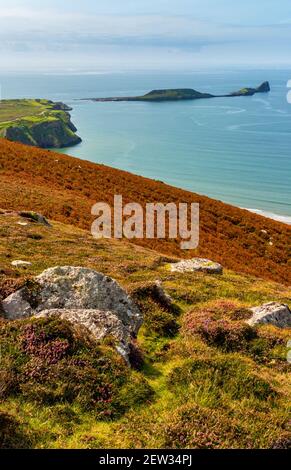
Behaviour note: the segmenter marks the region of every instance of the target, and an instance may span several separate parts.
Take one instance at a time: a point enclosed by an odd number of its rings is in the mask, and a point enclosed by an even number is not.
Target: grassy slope
[[[287,284],[290,284],[290,227],[206,197],[197,195],[162,183],[137,176],[119,170],[39,149],[34,149],[0,139],[0,207],[7,209],[22,209],[39,211],[50,218],[89,229],[93,218],[90,214],[92,205],[98,201],[106,201],[112,203],[114,194],[122,194],[125,203],[135,201],[143,205],[147,202],[199,202],[201,214],[200,229],[200,245],[196,251],[180,251],[179,240],[139,240],[139,244],[171,256],[190,257],[197,254],[220,262],[227,268]]]
[[[168,89],[164,90],[154,90],[140,97],[136,97],[142,101],[162,101],[188,99],[194,99],[211,97],[211,95],[206,93],[202,93],[192,89]]]
[[[133,404],[121,416],[111,420],[102,419],[76,402],[39,403],[39,399],[13,394],[0,401],[0,410],[16,420],[17,434],[12,426],[10,445],[69,448],[124,447],[269,447],[287,442],[290,395],[286,349],[287,334],[270,327],[260,328],[259,337],[233,347],[233,336],[226,336],[226,344],[210,343],[199,334],[191,332],[191,321],[203,313],[215,310],[227,321],[231,315],[244,312],[244,307],[271,300],[288,301],[291,290],[282,285],[227,270],[222,276],[171,273],[167,265],[170,260],[151,250],[131,245],[125,241],[95,241],[87,231],[57,222],[50,228],[29,222],[27,226],[19,225],[20,217],[0,215],[0,294],[4,296],[21,284],[27,278],[39,273],[45,268],[59,264],[67,264],[87,266],[115,277],[138,301],[145,314],[145,323],[139,335],[138,341],[145,358],[144,367],[138,372],[131,371],[130,380],[139,383],[145,379],[155,392],[151,400],[133,399]],[[173,297],[180,312],[167,312],[151,299],[143,287],[158,278],[162,279],[165,288]],[[12,259],[30,260],[33,265],[26,270],[11,268]],[[125,396],[126,403],[134,394],[135,386]],[[173,322],[182,330],[173,336]]]
[[[22,100],[4,100],[0,101],[0,128],[7,127],[17,122],[20,123],[21,121],[30,122],[40,122],[49,116],[52,112],[50,103],[46,100],[40,100],[24,99]]]

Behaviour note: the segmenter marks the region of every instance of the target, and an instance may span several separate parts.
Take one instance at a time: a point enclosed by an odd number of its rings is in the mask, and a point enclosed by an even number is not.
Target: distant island
[[[155,102],[171,101],[190,100],[205,99],[225,97],[252,96],[257,93],[266,93],[270,91],[270,85],[268,81],[266,81],[256,88],[251,88],[247,87],[231,93],[224,95],[215,95],[207,93],[202,93],[193,89],[168,89],[154,90],[142,96],[124,97],[93,98],[89,98],[85,99],[97,102],[109,102],[132,101]]]
[[[75,134],[77,130],[71,120],[69,112],[72,108],[63,103],[42,99],[15,99],[13,100],[0,100],[0,136],[9,140],[25,144],[42,148],[60,148],[75,145],[81,142],[81,138]]]

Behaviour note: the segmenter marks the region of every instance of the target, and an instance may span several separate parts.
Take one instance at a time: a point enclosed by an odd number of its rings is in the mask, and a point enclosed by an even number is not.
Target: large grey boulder
[[[82,267],[65,266],[59,267],[60,266],[48,269],[35,278],[35,283],[32,288],[23,288],[7,297],[2,303],[2,308],[5,318],[15,320],[35,315],[45,310],[59,309],[74,310],[100,310],[113,312],[128,330],[132,335],[136,335],[142,323],[142,314],[125,291],[116,281],[109,277],[90,269]]]
[[[190,259],[182,260],[176,263],[171,264],[171,272],[178,272],[182,273],[187,272],[199,272],[199,271],[211,274],[222,274],[224,268],[220,264],[207,259],[199,258],[194,258]]]
[[[291,328],[291,312],[288,305],[282,304],[275,302],[271,302],[262,305],[258,307],[254,307],[250,309],[253,313],[253,315],[247,322],[249,325],[254,326],[262,324],[271,324],[277,327],[282,328]]]
[[[84,327],[90,334],[94,340],[99,341],[107,337],[112,337],[117,341],[116,348],[118,351],[125,359],[128,363],[129,347],[131,336],[129,330],[117,316],[114,312],[92,309],[53,309],[51,310],[44,310],[36,315],[37,318],[57,318],[68,321],[74,325],[78,325]]]

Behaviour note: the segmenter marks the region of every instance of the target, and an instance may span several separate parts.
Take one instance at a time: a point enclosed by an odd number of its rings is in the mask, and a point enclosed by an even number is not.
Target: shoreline
[[[264,217],[267,218],[283,223],[287,225],[291,225],[291,216],[288,216],[276,214],[265,210],[259,209],[248,208],[242,207],[238,207],[240,208]]]

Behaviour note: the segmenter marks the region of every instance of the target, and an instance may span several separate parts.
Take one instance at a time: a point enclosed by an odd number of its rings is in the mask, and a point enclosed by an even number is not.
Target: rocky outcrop
[[[81,138],[75,134],[76,129],[69,119],[67,122],[62,119],[55,119],[53,120],[46,120],[27,126],[23,123],[19,125],[15,125],[8,127],[5,131],[3,136],[9,140],[22,143],[27,145],[36,146],[42,148],[59,148],[72,146],[81,142]]]
[[[129,330],[118,317],[115,312],[93,309],[52,309],[50,310],[44,310],[35,316],[38,318],[57,318],[68,321],[74,325],[82,326],[88,331],[94,340],[99,341],[107,337],[113,337],[116,341],[116,347],[119,353],[128,361],[130,350],[129,346],[131,341],[131,336]]]
[[[42,214],[32,211],[21,211],[17,212],[17,214],[22,217],[28,219],[33,222],[49,227],[51,227],[51,225],[47,219]]]
[[[81,142],[81,138],[76,133],[77,129],[72,122],[69,112],[72,108],[61,102],[55,102],[48,100],[10,100],[5,100],[6,106],[10,106],[12,112],[15,106],[22,109],[23,113],[22,117],[17,117],[8,122],[2,117],[0,111],[0,136],[12,141],[42,148],[60,148],[75,145]]]
[[[0,214],[0,216],[18,216],[25,219],[29,220],[31,222],[43,225],[47,227],[51,227],[51,225],[49,221],[41,214],[37,212],[33,211],[16,211],[2,210]],[[29,224],[26,223],[28,222],[23,222],[21,221],[17,223],[24,226]]]
[[[136,335],[142,323],[142,315],[131,299],[116,281],[109,277],[90,269],[81,267],[63,266],[48,269],[35,278],[34,284],[30,288],[25,287],[12,294],[2,302],[2,308],[7,319],[17,319],[32,316],[44,310],[61,309],[71,310],[72,309],[112,311],[122,322],[128,329],[132,335]]]
[[[72,111],[70,110],[74,109],[64,103],[60,102],[56,102],[48,101],[51,103],[52,107],[52,109],[57,110],[68,111]]]
[[[16,320],[33,316],[40,317],[51,317],[55,316],[68,321],[74,324],[78,324],[87,329],[95,340],[100,340],[107,336],[111,336],[117,340],[116,348],[128,363],[131,340],[136,337],[143,320],[141,312],[128,295],[116,281],[109,277],[90,269],[81,267],[63,266],[48,269],[35,278],[34,282],[10,295],[2,302],[2,310],[6,319],[11,320]]]
[[[250,309],[253,313],[253,316],[246,322],[252,326],[267,324],[271,324],[277,327],[282,328],[291,328],[291,312],[288,305],[282,304],[275,302],[271,302],[262,305],[258,307],[254,307]]]
[[[228,94],[230,95],[225,95],[230,97],[241,96],[252,96],[257,93],[266,93],[270,91],[270,85],[268,81],[266,81],[256,88],[242,88],[241,90]]]
[[[142,322],[142,316],[140,312],[128,295],[116,281],[109,277],[90,269],[86,268],[70,266],[56,266],[58,267],[48,269],[34,279],[35,281],[32,286],[23,288],[6,298],[2,303],[2,307],[6,318],[11,319],[16,319],[34,315],[44,310],[60,309],[109,310],[115,313],[132,334],[137,334]]]
[[[266,93],[271,91],[270,85],[268,81],[264,81],[266,82],[263,82],[260,86],[256,88],[256,92],[259,93]]]
[[[207,259],[197,258],[192,259],[184,260],[174,263],[170,265],[172,272],[178,272],[182,273],[187,272],[203,272],[211,274],[222,274],[224,268],[220,264]]]

